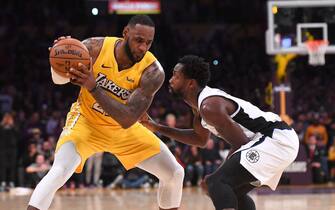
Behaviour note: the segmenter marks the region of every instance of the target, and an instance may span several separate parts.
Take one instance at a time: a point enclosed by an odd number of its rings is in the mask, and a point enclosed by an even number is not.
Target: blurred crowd
[[[54,39],[62,35],[70,35],[81,40],[93,36],[119,36],[129,17],[113,15],[92,17],[88,12],[84,2],[79,0],[71,1],[24,1],[14,0],[1,2],[0,21],[0,113],[1,118],[0,141],[0,191],[16,186],[34,187],[50,168],[53,160],[55,146],[64,124],[66,114],[71,105],[76,99],[79,88],[69,84],[61,86],[54,85],[51,80],[48,58],[48,47],[52,44]],[[167,90],[167,84],[172,69],[179,57],[191,53],[204,57],[211,65],[211,86],[223,88],[229,93],[247,100],[265,110],[271,110],[271,106],[267,105],[264,100],[266,85],[272,78],[276,68],[274,62],[265,52],[266,11],[262,1],[244,1],[246,7],[240,8],[232,1],[213,1],[209,0],[185,1],[170,0],[162,2],[163,14],[153,17],[156,24],[156,37],[151,50],[162,64],[166,72],[166,82],[157,95],[149,111],[153,118],[172,127],[191,127],[192,113],[182,101],[172,99]],[[333,77],[335,79],[335,59],[327,59],[327,65],[316,68],[307,65],[307,58],[299,58],[292,61],[290,81],[293,93],[292,102],[292,115],[294,122],[293,126],[297,130],[302,144],[306,149],[309,166],[313,172],[313,180],[316,184],[335,180],[335,111],[334,106],[335,98]],[[101,186],[130,188],[135,187],[145,187],[158,185],[155,178],[136,168],[127,172],[112,154],[98,154],[88,160],[83,174],[73,176],[66,185],[68,187]],[[160,135],[163,141],[167,144],[186,172],[185,186],[198,185],[204,175],[213,172],[226,157],[229,146],[219,139],[211,136],[205,149],[184,145]],[[191,10],[185,12],[185,5]]]

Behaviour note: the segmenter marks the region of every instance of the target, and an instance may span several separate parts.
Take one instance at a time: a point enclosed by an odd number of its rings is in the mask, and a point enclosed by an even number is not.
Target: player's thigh
[[[137,164],[136,166],[154,175],[160,179],[167,180],[169,179],[176,173],[181,176],[183,176],[184,169],[182,168],[168,148],[163,142],[160,142],[160,153],[157,154]]]

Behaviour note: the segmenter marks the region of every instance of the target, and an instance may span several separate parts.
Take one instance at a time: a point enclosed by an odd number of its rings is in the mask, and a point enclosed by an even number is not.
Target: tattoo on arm
[[[86,46],[89,51],[89,53],[92,58],[93,63],[93,65],[96,60],[100,52],[103,45],[104,39],[104,37],[91,37],[93,38],[89,38],[82,41],[82,43]]]
[[[97,88],[97,90],[91,93],[92,95],[100,105],[103,109],[106,112],[124,128],[127,128],[134,124],[148,109],[153,99],[155,94],[159,89],[163,83],[165,75],[163,70],[159,63],[156,61],[145,70],[143,74],[140,82],[140,86],[131,94],[128,100],[126,105],[119,102],[112,98],[101,88]]]

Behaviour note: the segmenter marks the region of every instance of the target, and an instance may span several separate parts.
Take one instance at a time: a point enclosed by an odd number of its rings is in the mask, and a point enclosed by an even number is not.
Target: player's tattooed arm
[[[92,95],[107,114],[108,114],[115,120],[124,128],[128,128],[140,119],[140,118],[147,110],[151,104],[155,94],[160,88],[164,81],[165,75],[162,66],[156,61],[148,67],[143,73],[141,79],[139,87],[132,93],[127,101],[126,105],[119,102],[111,97],[101,88],[97,87],[95,90],[91,92]]]
[[[92,63],[94,64],[100,52],[103,45],[104,39],[104,37],[91,37],[93,38],[89,38],[82,41],[82,43],[86,46],[89,51],[89,53],[92,58]]]

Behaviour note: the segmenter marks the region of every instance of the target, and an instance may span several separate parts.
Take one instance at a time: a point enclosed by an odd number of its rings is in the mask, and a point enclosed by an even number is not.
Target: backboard
[[[266,34],[266,50],[269,55],[289,53],[304,54],[308,53],[304,43],[309,40],[324,40],[329,42],[325,53],[335,53],[335,0],[280,0],[276,1],[268,1],[267,7],[268,17],[268,28]]]

